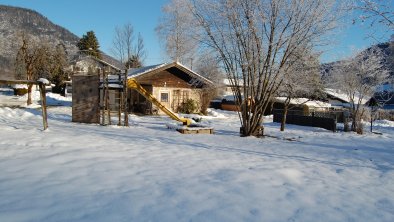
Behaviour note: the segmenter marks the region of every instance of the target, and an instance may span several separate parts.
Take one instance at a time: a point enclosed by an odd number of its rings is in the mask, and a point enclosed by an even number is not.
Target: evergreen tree
[[[99,43],[95,35],[94,31],[88,31],[87,34],[82,37],[77,44],[77,47],[81,50],[85,50],[87,51],[83,51],[87,54],[93,56],[97,58],[101,58],[101,54],[99,50]]]
[[[65,46],[62,44],[58,44],[55,48],[52,53],[51,57],[50,74],[51,72],[50,79],[51,83],[55,84],[55,87],[52,88],[53,92],[58,93],[63,93],[64,87],[64,81],[67,80],[68,76],[65,70],[65,68],[67,65],[67,52]]]
[[[142,62],[138,56],[136,55],[132,55],[130,59],[126,62],[125,67],[128,68],[138,68],[142,67]]]

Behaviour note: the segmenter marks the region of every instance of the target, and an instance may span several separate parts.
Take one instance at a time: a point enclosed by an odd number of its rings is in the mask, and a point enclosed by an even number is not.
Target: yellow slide
[[[148,92],[133,78],[129,78],[128,80],[127,78],[127,88],[133,89],[135,90],[142,95],[148,100],[158,107],[161,110],[170,117],[175,120],[181,122],[185,125],[189,125],[191,124],[191,120],[186,118],[181,118],[173,112],[167,108],[162,104],[152,95]]]

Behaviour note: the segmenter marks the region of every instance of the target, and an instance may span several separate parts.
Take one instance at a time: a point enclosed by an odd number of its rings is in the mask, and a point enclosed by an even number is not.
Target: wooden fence
[[[309,126],[322,128],[336,132],[336,119],[331,117],[323,117],[315,116],[314,114],[311,116],[301,115],[303,114],[297,113],[289,112],[286,117],[286,123],[288,124],[292,124],[304,126]],[[282,121],[283,115],[283,110],[274,110],[274,114],[273,121],[276,122],[280,123]]]

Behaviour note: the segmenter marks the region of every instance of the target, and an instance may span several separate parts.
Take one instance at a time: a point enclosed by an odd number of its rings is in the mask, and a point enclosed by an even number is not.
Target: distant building
[[[121,71],[122,64],[114,59],[104,54],[103,59],[99,59],[89,55],[83,54],[76,54],[72,60],[67,70],[70,74],[69,78],[70,80],[64,82],[65,84],[65,88],[64,92],[65,96],[72,96],[72,90],[73,86],[72,81],[72,77],[75,75],[95,75],[104,71],[108,73],[120,73]]]
[[[104,70],[107,72],[112,73],[116,73],[121,71],[122,64],[116,60],[112,59],[108,56],[103,56],[103,59],[99,59],[89,55],[81,54],[77,54],[72,60],[71,64],[68,69],[72,74],[72,75],[77,74],[97,74],[99,71]]]
[[[327,103],[332,104],[330,105],[334,108],[349,108],[351,107],[351,103],[347,95],[343,92],[340,90],[327,88],[323,91],[326,95],[326,97]],[[361,100],[361,104],[359,105],[366,105],[368,101],[371,98],[365,98]],[[356,94],[355,99],[355,104],[358,104],[359,98]]]
[[[218,92],[219,96],[224,96],[231,95],[233,94],[233,90],[232,81],[230,79],[226,78],[222,80],[222,83],[217,86],[218,88]],[[238,80],[238,84],[242,89],[243,87],[243,80]]]

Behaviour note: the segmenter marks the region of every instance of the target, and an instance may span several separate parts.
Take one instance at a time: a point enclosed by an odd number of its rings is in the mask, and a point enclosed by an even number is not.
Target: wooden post
[[[48,127],[47,116],[46,99],[46,93],[45,86],[44,84],[40,82],[39,85],[41,100],[42,113],[43,121],[43,127],[45,131]]]
[[[122,126],[122,118],[121,118],[123,103],[123,93],[121,89],[118,89],[118,126]]]
[[[105,125],[105,100],[106,96],[105,85],[104,87],[105,83],[105,71],[103,68],[102,73],[102,97],[100,98],[101,108],[100,106],[101,110],[100,109],[101,116],[101,125]],[[101,93],[100,94],[101,96]]]
[[[97,69],[98,81],[98,86],[97,84],[98,90],[98,102],[99,112],[98,121],[101,126],[102,124],[101,120],[102,108],[102,104],[101,99],[102,99],[100,87],[101,85],[101,79],[100,81],[101,75],[101,69],[99,68]]]
[[[111,121],[111,115],[110,111],[111,113],[109,102],[109,84],[108,73],[105,74],[106,79],[105,86],[106,91],[105,104],[107,111],[108,124],[110,125],[112,124]]]
[[[127,79],[127,69],[125,69],[123,84],[123,92],[124,114],[124,126],[129,126],[128,113],[128,104],[127,99],[128,101],[128,96]]]

